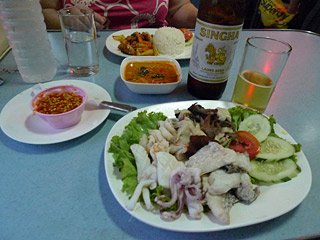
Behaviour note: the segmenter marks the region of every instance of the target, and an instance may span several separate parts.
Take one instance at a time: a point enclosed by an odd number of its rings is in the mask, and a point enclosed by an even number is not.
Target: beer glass
[[[249,37],[247,40],[243,57],[239,73],[236,82],[232,98],[232,102],[244,105],[248,107],[253,108],[261,112],[264,112],[284,68],[288,58],[293,48],[288,43],[267,37]]]

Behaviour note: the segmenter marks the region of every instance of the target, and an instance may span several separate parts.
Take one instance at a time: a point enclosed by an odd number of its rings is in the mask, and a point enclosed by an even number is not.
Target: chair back
[[[7,39],[5,31],[3,27],[1,19],[0,20],[0,60],[1,60],[5,53],[8,51],[9,47],[8,39]]]

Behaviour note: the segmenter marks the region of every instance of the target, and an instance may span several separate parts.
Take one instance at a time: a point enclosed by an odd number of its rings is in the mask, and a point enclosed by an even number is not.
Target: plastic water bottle
[[[10,44],[19,71],[23,80],[28,83],[35,83],[48,81],[52,80],[56,73],[57,69],[57,63],[54,57],[48,38],[41,7],[39,0],[0,0],[0,16]]]

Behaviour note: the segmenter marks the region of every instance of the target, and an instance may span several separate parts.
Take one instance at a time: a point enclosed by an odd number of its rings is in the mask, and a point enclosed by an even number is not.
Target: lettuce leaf
[[[236,106],[236,107],[229,108],[228,110],[231,116],[232,120],[232,121],[235,125],[236,129],[240,128],[239,127],[239,124],[246,118],[250,116],[250,115],[261,114],[261,113],[255,110],[249,108],[245,108],[240,106]],[[274,133],[274,125],[276,122],[276,121],[273,115],[272,115],[268,117],[268,118],[271,128],[271,133]]]
[[[134,157],[130,150],[131,145],[139,142],[142,136],[147,133],[151,129],[158,129],[158,121],[163,120],[167,118],[163,113],[159,113],[153,112],[147,113],[147,111],[142,111],[144,112],[139,112],[137,116],[131,120],[129,124],[125,128],[121,136],[114,136],[111,141],[108,151],[113,154],[114,161],[114,165],[119,171],[121,178],[123,182],[122,191],[125,192],[131,196],[133,193],[137,185],[137,171]]]

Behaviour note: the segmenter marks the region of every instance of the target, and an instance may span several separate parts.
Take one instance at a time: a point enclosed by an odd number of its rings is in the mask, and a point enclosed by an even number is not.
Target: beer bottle
[[[219,99],[223,93],[227,83],[229,71],[233,60],[235,50],[241,31],[245,15],[245,0],[200,0],[199,8],[195,30],[195,34],[189,68],[188,81],[188,91],[193,95],[201,99]]]

